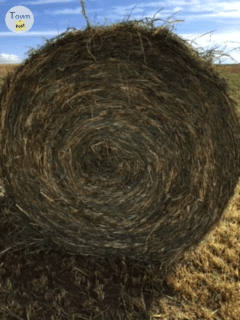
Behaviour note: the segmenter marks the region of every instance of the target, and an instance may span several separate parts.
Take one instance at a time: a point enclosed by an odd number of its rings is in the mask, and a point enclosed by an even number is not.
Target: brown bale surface
[[[179,258],[188,250],[199,244],[210,231],[218,224],[238,182],[240,165],[239,152],[239,124],[234,107],[235,102],[228,96],[226,82],[218,77],[210,63],[199,58],[198,54],[182,40],[165,28],[152,30],[128,24],[120,25],[105,29],[97,28],[68,32],[36,51],[23,63],[6,76],[0,92],[1,124],[0,131],[1,175],[6,193],[13,201],[19,218],[26,223],[26,216],[30,226],[68,252],[107,258],[128,257],[152,264],[159,263],[170,264]]]

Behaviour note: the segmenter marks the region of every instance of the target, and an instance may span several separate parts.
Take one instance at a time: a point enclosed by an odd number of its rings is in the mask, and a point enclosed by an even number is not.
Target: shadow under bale
[[[217,75],[210,63],[200,58],[197,52],[165,27],[152,30],[131,24],[120,24],[105,28],[92,28],[81,31],[66,32],[31,54],[25,61],[6,77],[0,92],[1,120],[0,136],[1,174],[6,192],[13,200],[19,216],[24,222],[27,216],[31,227],[69,253],[113,259],[128,257],[143,263],[169,265],[176,261],[188,250],[198,245],[218,223],[235,189],[239,176],[239,124],[234,107],[235,103],[227,93],[226,82]]]

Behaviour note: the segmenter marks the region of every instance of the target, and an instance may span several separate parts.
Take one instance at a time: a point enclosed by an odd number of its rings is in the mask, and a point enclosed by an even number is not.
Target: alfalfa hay
[[[233,100],[227,94],[225,82],[217,76],[210,63],[199,58],[198,53],[166,28],[151,30],[131,24],[121,24],[106,28],[96,28],[67,32],[31,54],[29,58],[12,73],[7,76],[0,93],[1,117],[0,145],[1,151],[1,174],[6,192],[14,201],[19,216],[28,217],[33,229],[39,229],[44,237],[52,239],[58,246],[71,253],[108,258],[128,257],[151,264],[174,262],[187,250],[199,244],[204,238],[219,222],[224,210],[233,194],[239,177],[239,126]]]

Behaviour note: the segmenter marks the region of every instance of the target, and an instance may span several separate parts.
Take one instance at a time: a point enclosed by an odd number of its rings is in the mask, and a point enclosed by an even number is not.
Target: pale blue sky
[[[185,39],[194,40],[197,44],[191,43],[195,47],[202,47],[205,51],[220,45],[216,50],[223,50],[231,55],[236,61],[232,60],[228,57],[221,57],[221,63],[227,64],[240,63],[240,29],[240,1],[202,0],[185,0],[153,1],[117,0],[113,1],[107,0],[86,0],[86,12],[91,24],[105,24],[105,18],[108,18],[106,25],[125,19],[131,14],[129,20],[142,19],[146,17],[151,18],[156,14],[155,18],[163,19],[165,21],[156,21],[154,26],[161,26],[172,15],[174,16],[168,21],[179,20],[185,20],[174,24],[174,32]],[[74,27],[78,29],[82,29],[86,27],[86,22],[81,13],[81,8],[80,1],[74,0],[40,0],[26,1],[0,0],[0,63],[21,63],[21,60],[27,57],[27,52],[31,47],[36,48],[45,43],[43,37],[49,39],[65,31],[69,27]],[[6,25],[5,20],[6,13],[14,6],[24,6],[32,11],[34,18],[34,24],[30,30],[22,34],[17,34],[10,31]],[[200,38],[196,38],[206,33],[210,33]],[[219,59],[216,59],[215,63],[219,63]],[[232,51],[235,48],[239,49]],[[96,19],[94,19],[96,13]]]

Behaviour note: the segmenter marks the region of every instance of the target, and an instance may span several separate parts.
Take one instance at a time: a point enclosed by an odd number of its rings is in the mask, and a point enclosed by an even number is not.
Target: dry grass
[[[175,266],[162,285],[159,281],[157,267],[150,267],[146,269],[137,264],[133,264],[129,261],[120,261],[116,263],[110,263],[100,259],[93,262],[90,258],[65,254],[55,250],[49,250],[42,245],[44,250],[29,254],[27,248],[19,251],[13,248],[0,258],[0,319],[6,320],[19,319],[27,320],[34,319],[98,319],[118,319],[118,315],[127,320],[137,319],[168,320],[238,320],[240,312],[240,277],[239,273],[240,257],[240,211],[240,182],[236,187],[234,196],[225,212],[222,222],[199,247],[195,252],[189,252],[181,263]],[[240,71],[238,65],[229,67],[215,67],[227,80],[232,91],[230,95],[238,102],[237,110],[239,114],[240,106]],[[17,231],[14,223],[6,222],[3,217],[12,210],[11,220],[16,223],[11,203],[6,200],[1,205],[3,215],[0,225],[0,251],[5,250],[4,236],[12,237]],[[115,311],[106,311],[110,304]]]
[[[3,82],[3,77],[5,77],[9,72],[15,70],[13,69],[19,65],[17,64],[0,64],[0,84],[4,83]]]
[[[240,234],[239,230],[240,222],[239,204],[240,196],[240,183],[235,190],[235,195],[225,213],[225,216],[222,223],[194,253],[186,255],[185,260],[175,270],[172,275],[166,278],[166,284],[174,291],[174,297],[164,297],[160,304],[162,308],[162,313],[169,315],[164,319],[171,319],[170,314],[175,319],[237,319],[239,318],[240,310],[240,283],[239,279],[240,251],[240,246],[239,242]]]

